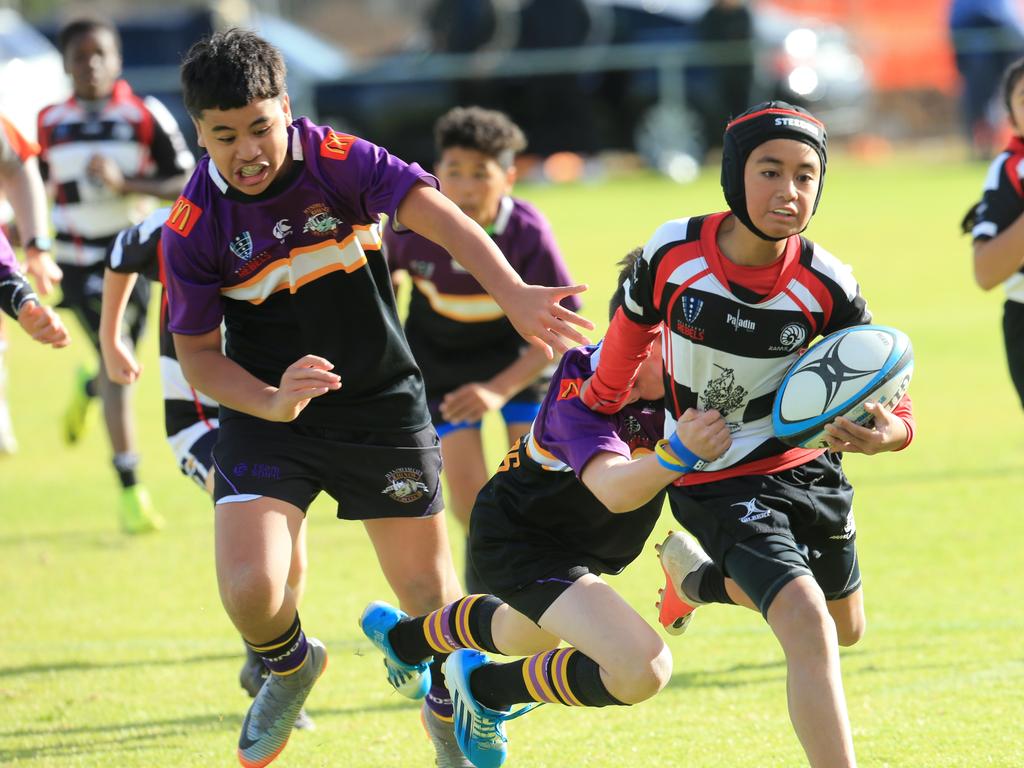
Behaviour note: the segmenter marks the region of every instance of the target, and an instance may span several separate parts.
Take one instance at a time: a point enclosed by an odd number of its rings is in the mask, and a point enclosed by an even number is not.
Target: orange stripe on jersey
[[[21,161],[23,163],[31,157],[38,156],[41,150],[40,146],[36,143],[29,140],[8,120],[0,114],[0,125],[8,142]]]
[[[184,196],[180,196],[173,205],[166,223],[171,230],[187,238],[204,211]]]

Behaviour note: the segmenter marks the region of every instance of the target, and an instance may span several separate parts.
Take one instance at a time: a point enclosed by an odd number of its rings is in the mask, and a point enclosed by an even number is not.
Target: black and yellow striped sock
[[[496,610],[503,605],[502,601],[492,595],[475,594],[464,597],[422,617],[403,620],[390,631],[388,638],[396,654],[407,663],[415,664],[431,656],[443,656],[463,647],[496,653],[491,631],[491,623]]]
[[[600,668],[596,662],[576,649],[569,647],[542,652],[518,661],[505,664],[487,663],[473,672],[470,679],[472,693],[480,703],[489,708],[502,711],[517,703],[542,702],[572,706],[599,707],[624,704],[608,692],[601,678]]]

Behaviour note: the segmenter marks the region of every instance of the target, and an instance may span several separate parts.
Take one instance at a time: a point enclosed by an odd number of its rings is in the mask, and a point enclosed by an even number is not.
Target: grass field
[[[1024,766],[1024,521],[1024,423],[1005,369],[999,327],[1001,297],[976,290],[970,276],[969,242],[958,234],[959,217],[978,192],[985,168],[913,155],[865,166],[841,157],[831,165],[820,213],[807,234],[853,265],[877,320],[907,330],[916,349],[916,378],[911,388],[920,432],[911,451],[846,461],[857,492],[856,511],[868,617],[866,638],[841,654],[849,709],[861,766]],[[136,397],[144,477],[170,525],[161,535],[130,540],[116,532],[116,485],[98,418],[83,444],[69,449],[61,440],[60,417],[75,365],[92,357],[81,332],[67,351],[44,350],[13,333],[9,386],[22,452],[0,464],[0,766],[230,766],[247,699],[236,684],[242,646],[219,605],[212,566],[211,510],[201,493],[177,474],[164,441],[155,345],[151,336],[142,354],[147,369]],[[669,640],[675,659],[674,677],[660,696],[640,706],[582,712],[549,706],[511,725],[511,766],[668,766],[750,768],[803,765],[803,755],[787,720],[783,655],[760,616],[735,607],[711,606],[700,610],[686,636]],[[302,620],[331,650],[331,667],[308,701],[319,730],[295,735],[276,765],[358,768],[433,764],[414,706],[391,692],[377,658],[355,623],[367,600],[390,597],[360,526],[335,520],[328,500],[321,497],[310,514],[311,573]],[[667,218],[721,209],[723,204],[715,173],[686,188],[647,175],[588,186],[522,188],[550,217],[575,275],[591,285],[585,313],[602,322],[617,259]],[[660,573],[652,550],[613,582],[652,623]]]

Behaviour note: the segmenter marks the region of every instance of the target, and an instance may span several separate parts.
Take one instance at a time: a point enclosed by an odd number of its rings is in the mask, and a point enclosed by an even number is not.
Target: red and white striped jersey
[[[126,177],[167,178],[190,171],[196,164],[171,113],[157,99],[135,95],[126,81],[118,81],[111,96],[101,104],[91,105],[74,97],[43,109],[38,118],[41,170],[54,191],[53,220],[56,236],[54,255],[58,262],[86,265],[102,262],[110,242],[119,231],[143,219],[155,207],[154,200],[136,195],[120,195],[87,175],[87,166],[93,155],[100,154],[113,159]]]
[[[775,283],[763,298],[728,280],[726,260],[716,245],[717,231],[728,212],[669,221],[656,230],[625,284],[624,316],[646,328],[662,324],[666,393],[666,436],[675,430],[678,417],[690,407],[722,412],[732,434],[732,448],[702,471],[684,476],[683,484],[709,482],[733,475],[771,473],[806,462],[821,452],[787,447],[773,436],[771,411],[775,393],[789,367],[814,338],[847,327],[872,321],[850,267],[802,235],[789,237]]]

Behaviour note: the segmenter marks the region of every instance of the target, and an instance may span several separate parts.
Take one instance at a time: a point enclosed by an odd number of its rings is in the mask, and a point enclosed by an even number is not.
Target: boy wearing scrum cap
[[[891,413],[868,402],[875,424],[865,428],[840,417],[828,427],[830,450],[789,448],[772,435],[771,405],[785,372],[815,337],[872,320],[850,268],[802,235],[818,206],[827,162],[826,127],[803,109],[776,100],[757,105],[728,123],[724,137],[722,185],[730,211],[670,220],[657,229],[624,285],[625,302],[612,321],[597,370],[582,391],[583,402],[602,413],[621,409],[641,363],[657,340],[662,344],[666,379],[665,434],[684,474],[668,491],[674,517],[694,534],[714,562],[692,565],[679,534],[670,535],[658,549],[668,580],[662,595],[660,621],[671,632],[697,605],[709,602],[735,602],[761,611],[787,656],[788,711],[811,766],[854,766],[855,758],[840,673],[838,645],[853,645],[863,634],[865,623],[850,486],[841,467],[842,452],[874,453],[905,448],[915,429],[908,397]],[[677,436],[675,424],[716,409],[730,425],[731,446],[719,459],[705,463]]]

